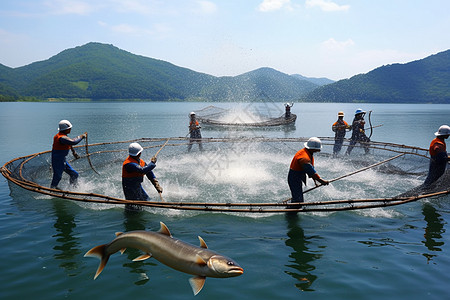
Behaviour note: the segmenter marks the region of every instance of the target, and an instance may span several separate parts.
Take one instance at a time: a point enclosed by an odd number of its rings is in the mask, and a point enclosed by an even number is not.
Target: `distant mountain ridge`
[[[324,86],[318,88],[303,97],[303,101],[320,102],[361,102],[384,103],[445,103],[450,104],[450,50],[448,50],[425,58],[404,64],[393,64],[380,67],[373,70],[366,74],[362,74]]]
[[[299,79],[308,81],[313,83],[319,86],[321,86],[333,83],[336,81],[327,78],[321,77],[322,78],[306,77],[299,74],[292,74],[291,76],[295,77]]]
[[[289,75],[270,68],[261,68],[236,76],[217,77],[178,66],[165,61],[136,55],[111,45],[93,42],[63,51],[47,60],[33,63],[19,68],[10,68],[0,64],[0,101],[26,100],[30,98],[40,100],[54,99],[75,100],[83,99],[100,100],[182,101],[234,101],[243,102],[260,101],[329,102],[417,103],[450,103],[450,50],[445,51],[419,60],[404,64],[395,64],[379,67],[365,74],[360,74],[347,79],[335,82],[326,78],[308,78],[298,74]]]
[[[231,101],[263,101],[269,99],[273,101],[292,101],[318,87],[309,81],[297,79],[285,74],[269,68],[263,68],[234,77],[217,77],[183,68],[164,61],[133,54],[113,46],[99,43],[88,43],[88,44],[63,51],[47,60],[33,63],[26,66],[13,69],[0,64],[0,94],[34,97],[41,99],[55,98],[120,99],[135,99],[165,101],[170,100]]]

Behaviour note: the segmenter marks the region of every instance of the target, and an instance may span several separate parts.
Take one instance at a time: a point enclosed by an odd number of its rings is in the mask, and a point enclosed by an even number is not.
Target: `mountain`
[[[318,87],[307,81],[293,78],[275,70],[267,68],[260,69],[234,77],[217,77],[183,68],[164,61],[133,54],[110,45],[98,43],[88,43],[88,44],[63,51],[47,60],[33,63],[26,66],[12,69],[0,64],[0,94],[15,97],[19,95],[41,99],[56,98],[77,99],[82,98],[95,99],[135,99],[164,101],[169,100],[236,101],[249,101],[270,99],[276,101],[294,100]]]
[[[291,76],[295,77],[299,79],[308,81],[316,85],[321,86],[329,84],[336,82],[332,80],[327,78],[321,77],[323,78],[306,77],[299,74],[292,74]]]
[[[450,104],[450,50],[448,50],[419,60],[403,64],[395,64],[383,66],[375,69],[366,74],[357,75],[345,80],[341,80],[331,84],[317,88],[302,98],[304,101],[317,102],[360,102],[383,103],[443,103]]]
[[[209,86],[205,87],[201,94],[201,98],[214,99],[225,99],[229,101],[251,101],[255,100],[262,101],[296,101],[301,95],[305,95],[319,86],[308,81],[298,79],[286,74],[270,68],[261,68],[256,70],[233,77],[223,77],[217,78],[216,82]]]

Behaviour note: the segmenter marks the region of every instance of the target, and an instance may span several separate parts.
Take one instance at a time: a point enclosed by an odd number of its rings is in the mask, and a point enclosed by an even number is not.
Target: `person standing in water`
[[[450,136],[450,127],[447,125],[442,125],[435,134],[436,138],[431,141],[429,149],[430,157],[429,171],[426,179],[423,185],[429,186],[443,175],[446,169],[447,164],[450,159],[447,153],[445,140]]]
[[[202,139],[200,128],[201,128],[197,119],[196,118],[195,112],[191,112],[190,115],[189,130],[190,138],[188,146],[188,152],[190,152],[193,144],[194,142],[198,143],[200,151],[203,151],[202,143],[201,139]]]
[[[316,137],[312,137],[304,144],[304,148],[298,151],[293,158],[291,162],[289,171],[288,176],[288,184],[291,191],[292,198],[291,203],[300,203],[304,201],[303,194],[303,190],[302,183],[306,184],[307,176],[314,179],[316,186],[318,181],[322,185],[327,185],[330,183],[328,181],[321,178],[314,168],[314,159],[313,154],[321,151],[322,147],[320,139]]]
[[[72,124],[67,120],[60,120],[58,128],[58,133],[53,137],[53,141],[51,157],[53,176],[50,187],[54,189],[59,189],[58,185],[62,178],[63,171],[70,175],[69,181],[71,186],[76,186],[79,175],[77,171],[73,169],[71,165],[66,161],[66,157],[71,149],[73,155],[77,160],[79,157],[72,145],[76,145],[80,142],[86,137],[87,133],[85,133],[73,139],[70,138],[66,135],[70,134],[72,128]]]
[[[339,110],[338,115],[338,119],[332,126],[332,131],[335,132],[335,143],[333,149],[333,154],[334,158],[340,151],[342,147],[344,141],[345,135],[347,130],[351,130],[351,126],[345,121],[343,120],[344,116],[344,112]]]
[[[360,143],[360,144],[364,149],[366,154],[370,153],[369,152],[369,145],[370,139],[366,136],[364,127],[365,125],[364,115],[365,117],[366,112],[361,109],[357,109],[355,112],[355,116],[352,123],[352,134],[350,142],[346,152],[347,155],[350,155],[351,152],[356,144],[356,143]]]
[[[150,198],[141,185],[145,176],[149,179],[159,194],[164,192],[152,170],[156,167],[156,157],[152,157],[150,163],[148,164],[140,158],[143,148],[139,143],[134,142],[129,145],[128,149],[129,155],[122,165],[122,185],[125,199],[130,200],[149,201]],[[127,205],[125,208],[135,210],[139,208],[132,205]]]

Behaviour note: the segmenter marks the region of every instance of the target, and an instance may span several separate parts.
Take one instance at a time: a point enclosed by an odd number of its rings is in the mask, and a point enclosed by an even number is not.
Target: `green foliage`
[[[176,66],[167,62],[132,54],[110,45],[95,43],[90,43],[82,46],[66,50],[45,61],[37,62],[20,68],[12,69],[0,65],[0,81],[22,96],[35,97],[42,99],[58,98],[71,99],[87,98],[95,100],[104,99],[139,99],[163,101],[169,100],[178,101],[194,100],[201,101],[224,101],[228,100],[239,101],[245,100],[250,101],[268,98],[276,101],[293,100],[315,88],[315,84],[289,76],[271,69],[262,69],[248,73],[244,76],[230,77],[216,77]]]
[[[164,61],[136,55],[109,45],[97,43],[89,43],[85,45],[63,51],[47,60],[33,63],[23,67],[13,69],[0,64],[0,101],[12,101],[28,99],[66,99],[70,99],[154,101],[296,101],[327,102],[359,102],[450,103],[450,50],[407,64],[397,64],[380,67],[368,73],[329,84],[325,78],[306,78],[300,75],[288,75],[269,68],[262,68],[234,77],[217,77],[189,70]]]
[[[382,102],[403,103],[450,103],[450,50],[433,55],[421,60],[415,61],[405,64],[396,64],[384,66],[376,69],[366,74],[357,75],[349,79],[339,81],[335,83],[318,88],[307,95],[303,100],[310,101],[335,102],[367,102],[378,103]]]

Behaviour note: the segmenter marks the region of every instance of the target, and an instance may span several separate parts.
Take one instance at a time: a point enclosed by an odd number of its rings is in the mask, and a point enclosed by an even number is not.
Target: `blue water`
[[[245,269],[241,277],[221,279],[208,278],[204,288],[195,298],[204,299],[449,299],[450,294],[448,290],[450,257],[450,239],[447,228],[450,217],[450,197],[424,200],[396,207],[362,211],[299,214],[295,219],[280,214],[255,216],[214,213],[174,213],[146,211],[135,215],[126,215],[121,207],[102,208],[32,193],[10,184],[0,176],[0,298],[5,299],[79,299],[83,298],[114,299],[190,299],[194,297],[188,282],[189,275],[174,270],[152,259],[141,262],[131,262],[139,253],[131,249],[112,256],[102,274],[94,282],[93,277],[98,264],[96,259],[82,257],[91,247],[112,241],[115,232],[140,229],[158,230],[160,220],[165,223],[175,237],[196,245],[200,234],[211,249],[233,258]],[[188,114],[212,103],[0,103],[0,160],[2,164],[16,157],[48,150],[60,119],[69,119],[74,126],[72,136],[88,131],[90,143],[126,140],[145,137],[183,137],[187,135]],[[337,111],[343,110],[349,122],[357,107],[373,111],[371,117],[373,125],[384,125],[374,129],[372,139],[427,148],[439,125],[450,123],[450,105],[324,104],[296,103],[291,111],[298,115],[295,128],[280,128],[231,131],[203,127],[203,137],[243,136],[288,137],[331,136],[331,124],[335,121]],[[170,200],[177,195],[174,184],[166,185],[170,175],[169,166],[176,171],[177,158],[165,158],[162,151],[157,165],[166,181],[160,180]],[[290,194],[283,186],[286,175],[274,171],[273,178],[280,196]],[[372,174],[366,178],[362,173],[359,178],[370,180],[382,190],[391,184],[383,181],[383,174]],[[249,182],[256,182],[267,174],[246,174],[248,181],[235,183],[237,190]],[[269,184],[266,189],[260,186],[252,193],[267,197],[275,189]],[[316,162],[318,171],[327,174],[328,163],[319,157]],[[212,191],[203,191],[191,186],[197,193],[220,197]],[[240,104],[240,110],[253,109],[256,104]],[[222,108],[233,108],[238,104],[218,103]],[[271,162],[262,152],[254,156]],[[411,186],[423,178],[407,180]],[[189,195],[190,186],[181,191]]]

